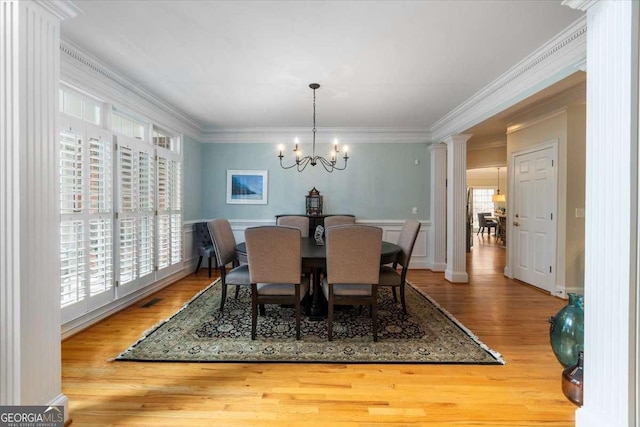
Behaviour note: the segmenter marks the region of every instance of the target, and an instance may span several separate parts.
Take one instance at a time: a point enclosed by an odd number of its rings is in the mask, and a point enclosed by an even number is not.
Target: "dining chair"
[[[222,313],[225,304],[228,285],[236,285],[236,299],[238,296],[239,290],[239,286],[250,286],[248,265],[244,264],[240,265],[235,252],[236,241],[229,221],[225,219],[216,219],[208,222],[208,228],[212,238],[215,253],[219,268],[222,286],[222,292],[220,306],[220,310]],[[231,263],[231,270],[227,271],[226,266]]]
[[[355,224],[355,217],[351,216],[339,215],[333,215],[331,216],[327,216],[324,220],[324,226],[325,230],[331,227],[339,225]]]
[[[245,237],[251,287],[252,303],[252,320],[251,339],[256,340],[258,305],[271,304],[293,304],[295,309],[296,333],[296,340],[300,340],[301,301],[309,290],[309,279],[301,275],[302,260],[301,255],[301,232],[297,228],[281,226],[248,227],[245,231]]]
[[[487,234],[490,235],[491,228],[492,228],[496,229],[497,225],[496,221],[488,220],[486,217],[490,215],[490,213],[477,213],[478,219],[478,230],[477,234],[482,233],[485,228],[487,229]]]
[[[401,249],[396,261],[390,266],[386,265],[380,268],[379,286],[388,286],[392,288],[394,301],[397,302],[397,297],[396,288],[400,287],[400,295],[403,312],[407,314],[405,295],[405,291],[406,277],[415,242],[421,226],[420,222],[413,220],[408,220],[404,222],[397,244]],[[402,268],[400,272],[396,271],[399,264]]]
[[[205,256],[208,260],[208,276],[211,277],[213,258],[215,254],[213,246],[213,242],[206,222],[200,222],[195,224],[196,238],[196,243],[198,246],[199,259],[194,273],[198,273],[203,259]]]
[[[341,225],[327,228],[326,248],[327,258],[327,274],[321,285],[324,294],[328,302],[328,340],[333,341],[333,331],[334,309],[335,305],[367,305],[371,307],[371,312],[373,339],[377,343],[377,299],[382,240],[382,229],[377,227],[361,225]]]
[[[298,216],[293,215],[289,216],[282,216],[277,218],[277,225],[282,226],[288,226],[292,227],[297,228],[301,231],[301,237],[309,237],[309,218],[305,216]]]

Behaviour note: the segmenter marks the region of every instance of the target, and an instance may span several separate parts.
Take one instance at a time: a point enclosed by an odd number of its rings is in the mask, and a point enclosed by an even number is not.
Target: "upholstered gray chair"
[[[194,273],[198,273],[203,259],[205,256],[208,260],[208,274],[210,278],[211,276],[212,267],[213,261],[213,257],[215,253],[212,240],[206,222],[200,222],[195,224],[196,238],[196,243],[198,246],[199,259]]]
[[[377,342],[377,299],[381,252],[382,240],[382,228],[362,225],[341,225],[327,228],[326,248],[327,254],[327,276],[322,282],[322,290],[328,301],[328,340],[333,341],[333,321],[335,305],[369,305],[371,309],[373,340]]]
[[[497,222],[496,222],[492,220],[488,220],[486,217],[490,215],[490,213],[479,213],[477,214],[478,218],[478,230],[477,234],[482,233],[483,233],[485,228],[487,229],[487,234],[490,235],[491,227],[495,230],[497,226]]]
[[[278,217],[277,221],[277,225],[282,226],[287,226],[297,228],[301,231],[301,237],[309,237],[309,218],[305,216],[296,216],[293,215],[289,216],[284,216]]]
[[[236,299],[238,296],[239,286],[250,286],[249,271],[247,264],[242,265],[237,261],[235,249],[236,243],[229,221],[225,219],[216,219],[208,222],[208,228],[211,235],[222,282],[222,291],[220,307],[222,313],[225,304],[228,285],[236,285]],[[231,270],[227,272],[226,265],[231,264]]]
[[[414,246],[421,224],[415,220],[407,220],[403,225],[401,232],[398,239],[397,244],[401,249],[396,261],[390,266],[381,266],[380,273],[379,286],[388,286],[392,287],[394,301],[397,301],[397,297],[396,288],[400,287],[400,294],[403,312],[407,314],[405,295],[405,285],[407,272]],[[400,273],[396,270],[399,264],[402,268]]]
[[[309,279],[301,275],[301,234],[299,229],[291,227],[277,226],[265,226],[245,229],[245,236],[250,280],[252,291],[252,322],[251,337],[253,341],[256,337],[258,305],[271,304],[291,304],[295,306],[296,340],[300,340],[301,301],[309,290]]]
[[[324,226],[325,230],[331,227],[339,225],[355,224],[355,217],[351,216],[335,215],[327,216],[324,220]]]

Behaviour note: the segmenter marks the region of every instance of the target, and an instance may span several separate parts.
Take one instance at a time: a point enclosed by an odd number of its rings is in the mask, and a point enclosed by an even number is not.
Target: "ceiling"
[[[322,84],[317,93],[317,127],[430,129],[435,122],[579,18],[583,13],[561,5],[561,0],[475,1],[167,1],[148,0],[126,1],[75,0],[81,12],[76,18],[63,22],[61,32],[64,39],[87,51],[133,81],[175,107],[200,124],[203,130],[282,127],[310,127],[312,120],[312,92],[307,85],[313,81]]]

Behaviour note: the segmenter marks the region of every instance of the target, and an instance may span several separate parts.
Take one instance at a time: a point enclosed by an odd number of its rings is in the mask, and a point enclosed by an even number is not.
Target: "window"
[[[477,216],[478,213],[486,212],[493,213],[494,211],[494,202],[492,201],[492,197],[495,193],[495,189],[491,188],[472,188],[472,218],[474,225],[474,230],[478,231],[477,230],[478,225]]]
[[[182,264],[182,160],[178,152],[179,138],[167,132],[153,131],[153,139],[145,135],[145,129],[152,129],[149,125],[118,112],[111,112],[111,130],[104,129],[104,105],[89,96],[64,88],[60,92],[60,117],[61,127],[58,146],[60,163],[60,221],[61,293],[62,321],[66,322],[124,296],[180,269]]]

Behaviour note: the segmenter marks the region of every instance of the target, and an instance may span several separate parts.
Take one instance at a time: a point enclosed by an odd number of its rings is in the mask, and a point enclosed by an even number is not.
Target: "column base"
[[[468,283],[469,281],[468,275],[467,272],[454,272],[449,270],[445,270],[445,280],[446,280],[453,283]]]

